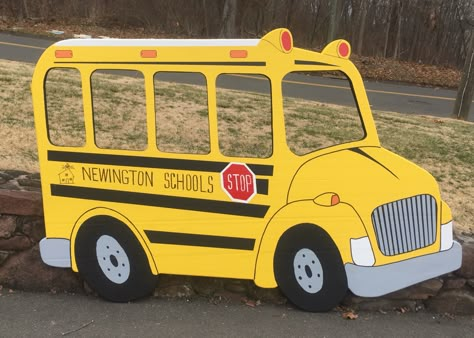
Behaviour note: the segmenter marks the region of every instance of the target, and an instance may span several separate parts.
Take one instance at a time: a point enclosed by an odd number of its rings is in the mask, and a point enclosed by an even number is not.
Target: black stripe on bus
[[[218,248],[246,250],[254,250],[255,239],[231,237],[218,236],[195,234],[181,233],[158,231],[144,230],[150,242],[157,244],[166,244],[179,245],[194,246]]]
[[[396,178],[399,179],[399,177],[387,167],[371,156],[367,153],[362,150],[363,149],[357,148],[350,148],[349,150],[360,155],[365,157],[370,160],[382,167]]]
[[[59,151],[52,151],[51,149],[48,153],[48,160],[53,161],[107,165],[126,166],[150,168],[169,169],[210,172],[221,172],[230,162],[221,162],[183,159],[161,158],[123,155],[103,154],[86,153]],[[251,164],[246,165],[252,170],[255,175],[268,176],[273,176],[273,165]]]
[[[90,64],[99,65],[103,64],[110,65],[191,65],[214,66],[266,66],[266,62],[251,61],[245,62],[191,62],[172,61],[168,61],[156,62],[158,61],[150,62],[121,62],[99,61],[56,61],[55,64]]]
[[[256,179],[257,191],[258,194],[267,195],[268,195],[269,183],[268,179]]]
[[[61,185],[51,184],[51,196],[67,197],[90,200],[123,203],[138,205],[177,209],[203,212],[261,218],[264,218],[270,206],[264,205],[252,204],[233,202],[202,199],[164,195],[124,191],[65,185]]]
[[[336,66],[331,64],[320,62],[314,61],[302,60],[296,60],[294,61],[295,65],[308,65],[325,66]]]

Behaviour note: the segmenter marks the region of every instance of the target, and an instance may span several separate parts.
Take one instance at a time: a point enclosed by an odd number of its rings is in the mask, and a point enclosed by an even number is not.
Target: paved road
[[[474,331],[474,317],[468,316],[450,317],[425,313],[359,313],[359,318],[355,320],[344,320],[339,312],[317,314],[304,312],[285,306],[270,305],[264,304],[254,309],[234,301],[214,305],[202,298],[194,299],[190,301],[149,298],[139,302],[126,304],[109,303],[91,296],[59,294],[17,292],[9,293],[4,290],[4,295],[0,297],[0,337],[34,337],[61,336],[69,332],[66,336],[79,337],[157,337],[342,337],[431,337],[470,337]]]
[[[372,110],[394,111],[411,114],[420,114],[444,117],[449,117],[452,112],[456,94],[455,90],[421,87],[401,84],[366,81],[365,84]],[[345,81],[336,79],[299,75],[293,75],[287,79],[284,88],[290,96],[313,100],[317,98],[321,101],[352,105],[352,99]],[[16,35],[7,33],[0,33],[0,58],[35,63],[45,48],[52,44],[54,40],[29,36]],[[234,77],[223,85],[230,88],[260,91],[262,82],[261,80],[245,77]],[[474,103],[470,111],[469,120],[474,122]],[[182,81],[189,82],[184,78]]]

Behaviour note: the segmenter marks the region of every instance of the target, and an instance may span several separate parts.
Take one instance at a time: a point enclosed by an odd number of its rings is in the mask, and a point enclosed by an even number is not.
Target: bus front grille
[[[379,248],[382,253],[387,256],[392,256],[416,250],[430,245],[434,243],[436,239],[437,211],[435,198],[433,196],[424,194],[381,205],[374,210],[372,214],[372,222],[374,227]]]

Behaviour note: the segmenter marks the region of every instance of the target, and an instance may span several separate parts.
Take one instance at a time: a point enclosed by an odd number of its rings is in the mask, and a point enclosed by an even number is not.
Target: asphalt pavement
[[[450,89],[424,87],[406,84],[366,81],[364,82],[371,106],[373,110],[392,111],[410,114],[430,115],[440,117],[447,117],[451,116],[457,91]],[[352,105],[353,101],[348,92],[349,88],[346,81],[332,78],[325,78],[313,76],[306,76],[299,74],[294,74],[287,78],[284,84],[284,88],[289,96],[312,100],[316,98],[320,101],[330,103],[336,103],[344,105]],[[0,33],[0,59],[12,60],[35,63],[46,48],[55,42],[55,40],[39,37],[7,33]],[[235,76],[224,85],[228,88],[252,91],[263,91],[262,81],[254,78]],[[468,121],[474,121],[474,104],[472,104]],[[179,81],[187,82],[186,78]]]
[[[193,298],[193,300],[148,298],[138,302],[121,304],[107,302],[94,296],[63,294],[16,292],[11,293],[4,289],[0,301],[0,337],[55,337],[59,336],[82,337],[272,337],[428,337],[472,337],[474,330],[474,316],[458,316],[440,315],[423,312],[415,313],[383,312],[360,312],[355,320],[343,319],[341,312],[315,313],[303,312],[287,305],[273,305],[265,304],[255,307],[250,307],[237,301],[223,301],[215,305],[204,298]]]

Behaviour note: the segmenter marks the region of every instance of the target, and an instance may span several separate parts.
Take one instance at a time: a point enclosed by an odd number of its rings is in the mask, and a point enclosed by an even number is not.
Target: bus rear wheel
[[[347,279],[341,257],[337,248],[329,235],[323,230],[311,224],[303,224],[288,229],[281,237],[277,245],[274,258],[274,273],[279,288],[292,303],[303,310],[314,312],[328,311],[336,306],[341,302],[347,291]]]
[[[108,300],[116,302],[126,302],[147,296],[153,292],[157,280],[150,269],[146,255],[140,243],[126,225],[114,218],[107,216],[97,216],[86,221],[79,230],[75,242],[75,255],[79,273],[91,287],[95,291],[102,297]]]

